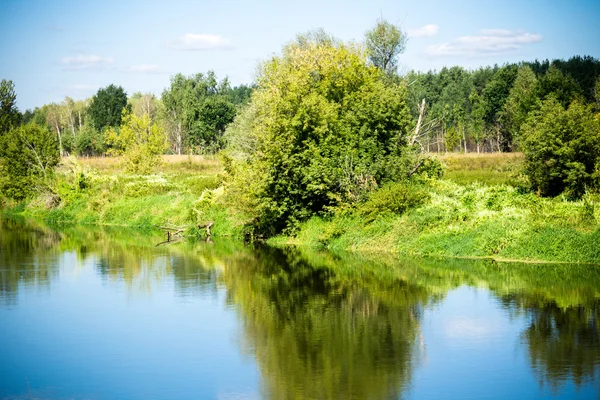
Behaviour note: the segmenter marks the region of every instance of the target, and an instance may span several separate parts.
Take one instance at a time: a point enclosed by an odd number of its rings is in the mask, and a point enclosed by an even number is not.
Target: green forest
[[[344,42],[321,30],[304,33],[283,46],[280,53],[262,61],[253,84],[236,86],[211,71],[188,76],[176,73],[159,97],[149,93],[127,94],[121,86],[111,85],[99,89],[93,97],[79,101],[71,98],[23,112],[18,108],[17,89],[9,79],[0,83],[0,207],[11,212],[35,215],[57,222],[138,225],[176,223],[192,229],[204,221],[217,220],[222,234],[243,236],[250,240],[277,237],[273,243],[303,243],[348,249],[381,248],[408,253],[596,262],[600,255],[593,245],[600,236],[597,205],[600,200],[600,60],[587,56],[574,56],[567,60],[533,60],[469,70],[458,66],[425,72],[400,72],[407,37],[400,27],[380,19],[360,42]],[[469,152],[492,161],[490,169],[503,174],[499,182],[487,180],[480,170],[461,180],[452,179],[452,153],[464,155],[463,165],[479,158],[467,158]],[[189,163],[180,170],[166,167],[164,155],[188,156]],[[566,241],[559,250],[540,250],[547,237],[558,235]],[[165,204],[177,204],[182,209],[165,214]],[[103,168],[110,160],[118,160],[118,171]],[[99,168],[90,167],[85,160],[100,157]],[[192,167],[192,156],[203,156],[200,164]],[[525,237],[538,244],[525,248]],[[119,213],[114,210],[131,200]]]

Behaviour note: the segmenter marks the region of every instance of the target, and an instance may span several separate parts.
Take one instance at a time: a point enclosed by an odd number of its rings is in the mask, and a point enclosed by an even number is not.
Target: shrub
[[[379,215],[388,213],[397,214],[402,214],[409,209],[420,205],[430,198],[429,194],[425,188],[417,185],[406,183],[391,183],[371,193],[367,201],[358,207],[358,214],[373,221]]]
[[[17,200],[21,200],[27,197],[35,190],[48,187],[54,168],[60,160],[58,145],[55,136],[45,127],[34,124],[27,124],[11,130],[0,137],[0,190],[5,196]]]
[[[600,121],[594,118],[591,108],[583,105],[578,102],[573,102],[566,111],[556,99],[552,98],[544,101],[540,110],[530,115],[522,130],[524,139],[522,145],[525,156],[525,171],[529,177],[533,190],[539,191],[542,195],[555,196],[564,192],[569,196],[575,198],[582,197],[588,187],[599,187],[600,181]]]
[[[150,121],[150,117],[147,114],[141,117],[129,113],[125,110],[123,114],[123,123],[118,130],[110,128],[106,131],[106,142],[113,147],[111,153],[123,156],[124,163],[127,171],[135,173],[147,173],[151,172],[152,168],[160,163],[160,155],[168,148],[167,138],[160,126]]]
[[[407,175],[407,163],[399,161],[407,148],[409,116],[406,104],[406,87],[400,84],[386,83],[382,72],[368,64],[364,53],[358,46],[341,44],[333,40],[324,40],[308,35],[285,47],[281,57],[275,57],[264,64],[258,78],[258,86],[254,93],[247,113],[241,114],[245,118],[252,117],[254,122],[237,120],[233,127],[243,126],[253,130],[236,141],[235,132],[228,132],[229,143],[241,143],[253,153],[245,155],[242,148],[231,152],[233,159],[227,162],[229,173],[234,176],[233,185],[243,198],[249,198],[258,212],[257,225],[267,233],[274,233],[346,201],[355,201],[386,180],[398,180]]]

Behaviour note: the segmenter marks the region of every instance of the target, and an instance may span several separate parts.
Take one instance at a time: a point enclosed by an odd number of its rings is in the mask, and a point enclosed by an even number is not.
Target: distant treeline
[[[408,101],[412,116],[417,121],[424,98],[425,100],[423,127],[427,130],[422,144],[428,151],[463,151],[467,152],[512,151],[519,150],[520,130],[529,113],[541,109],[542,101],[554,97],[565,109],[574,101],[587,105],[599,102],[600,96],[597,84],[600,73],[600,60],[587,56],[576,56],[566,60],[549,60],[490,66],[472,70],[459,67],[443,68],[439,71],[419,72],[412,71],[406,75],[408,89]]]
[[[395,79],[404,80],[408,88],[408,103],[415,125],[422,110],[422,133],[420,143],[426,151],[434,152],[449,151],[482,152],[519,150],[520,129],[530,112],[540,109],[543,100],[553,97],[566,108],[575,100],[585,105],[598,102],[598,89],[596,83],[600,74],[600,60],[587,56],[576,56],[566,60],[549,60],[490,66],[470,70],[457,66],[429,72],[411,72]],[[249,101],[254,85],[231,86],[227,78],[219,81],[213,71],[187,76],[179,74],[172,76],[170,85],[158,99],[154,94],[137,92],[129,97],[121,87],[112,85],[101,89],[91,98],[76,101],[67,96],[61,103],[53,103],[21,113],[19,120],[24,124],[32,121],[46,126],[57,135],[62,153],[89,156],[106,154],[110,149],[103,132],[110,127],[118,128],[122,122],[123,109],[138,116],[148,115],[152,123],[159,125],[168,137],[168,153],[213,153],[223,147],[223,133],[239,111]]]
[[[159,126],[168,138],[168,152],[174,154],[215,152],[222,146],[221,137],[227,125],[233,121],[238,108],[247,103],[252,91],[252,86],[243,85],[232,87],[227,78],[219,81],[213,71],[204,74],[200,73],[189,76],[178,74],[171,77],[170,86],[164,90],[161,97],[157,98],[154,94],[137,92],[129,97],[122,87],[113,85],[100,89],[93,97],[83,100],[77,100],[67,97],[60,103],[52,103],[22,113],[19,119],[22,124],[33,122],[48,127],[57,137],[62,155],[73,154],[85,156],[95,156],[110,153],[110,144],[106,140],[106,130],[110,128],[119,129],[123,121],[124,114],[130,113],[138,117],[149,116],[150,124]]]

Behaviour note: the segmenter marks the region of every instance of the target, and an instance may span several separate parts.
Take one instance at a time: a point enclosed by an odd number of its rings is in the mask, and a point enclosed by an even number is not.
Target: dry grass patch
[[[185,172],[190,172],[201,173],[210,175],[220,173],[222,168],[217,157],[213,156],[189,155],[161,155],[161,164],[153,168],[153,173],[164,172],[172,173]],[[95,169],[99,172],[109,174],[116,173],[120,173],[124,171],[123,165],[121,157],[80,157],[76,160],[83,166]]]

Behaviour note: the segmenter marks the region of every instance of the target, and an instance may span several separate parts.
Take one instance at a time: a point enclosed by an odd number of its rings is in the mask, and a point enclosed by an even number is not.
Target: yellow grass
[[[437,156],[447,167],[445,178],[461,184],[468,184],[477,181],[489,185],[506,184],[515,178],[523,168],[524,158],[522,153],[449,153]]]
[[[221,172],[222,168],[217,157],[215,156],[189,155],[162,155],[162,164],[155,168],[154,172],[201,172],[205,174],[215,174]],[[81,165],[93,168],[103,173],[111,173],[122,172],[123,168],[121,160],[121,157],[80,157],[76,159]]]

